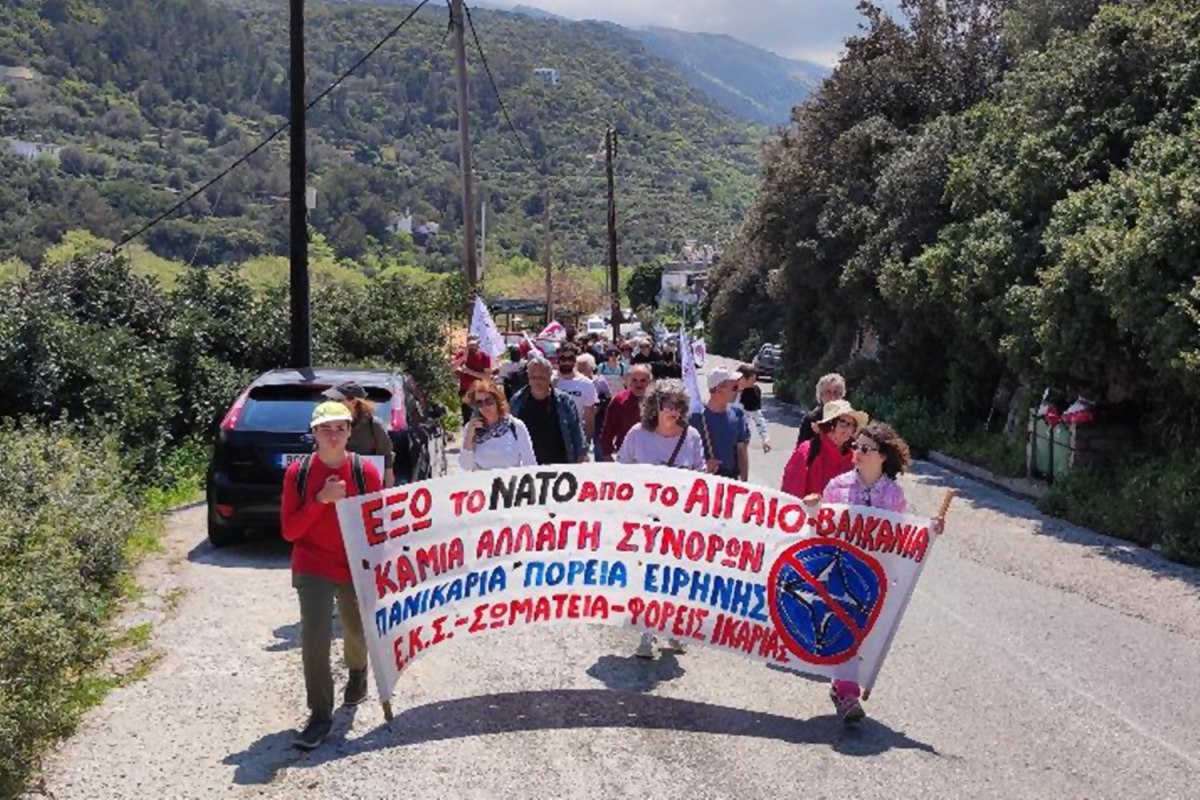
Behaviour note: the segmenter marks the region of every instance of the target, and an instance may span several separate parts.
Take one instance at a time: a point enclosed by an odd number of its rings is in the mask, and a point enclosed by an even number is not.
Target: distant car
[[[753,365],[760,377],[773,379],[774,375],[780,364],[781,358],[781,347],[773,344],[763,344],[753,361]]]
[[[547,358],[553,358],[562,343],[560,340],[547,339],[543,338],[536,338],[530,337]],[[501,335],[506,347],[516,346],[520,347],[527,342],[524,334],[510,332]],[[501,361],[506,360],[507,356],[501,356]]]
[[[603,333],[608,327],[604,319],[597,316],[587,319],[585,326],[585,332],[589,334]]]
[[[308,428],[314,408],[325,399],[322,394],[333,386],[352,380],[361,384],[376,407],[376,415],[388,429],[395,455],[393,472],[398,485],[439,476],[444,473],[444,443],[441,422],[445,409],[431,402],[408,375],[379,370],[284,369],[267,372],[249,384],[223,418],[214,446],[206,483],[209,540],[216,548],[240,541],[248,527],[273,527],[279,524],[284,472],[289,464],[314,450],[314,440]]]

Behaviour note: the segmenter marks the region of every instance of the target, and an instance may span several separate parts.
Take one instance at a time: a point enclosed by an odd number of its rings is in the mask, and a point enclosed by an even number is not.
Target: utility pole
[[[462,184],[462,210],[464,226],[464,241],[465,271],[469,291],[468,310],[472,307],[478,287],[478,270],[476,256],[475,207],[472,184],[472,167],[470,143],[468,79],[465,43],[465,32],[466,22],[463,0],[451,0],[451,21],[454,33],[455,65],[457,84],[457,105],[459,130],[460,168]]]
[[[616,209],[614,165],[617,147],[617,132],[610,126],[606,133],[606,162],[608,201],[607,223],[608,227],[608,258],[610,275],[611,303],[611,318],[614,343],[618,341],[620,336],[621,316],[617,251]]]
[[[311,332],[308,251],[306,130],[304,0],[290,0],[290,266],[290,305],[291,361],[294,368],[311,368]]]
[[[545,277],[546,295],[546,325],[553,319],[554,309],[552,263],[551,199],[551,191],[547,187],[544,198],[544,224],[542,256]]]
[[[486,270],[486,247],[487,225],[487,215],[488,199],[486,189],[481,200],[481,220],[480,243],[479,270],[479,276],[481,281]]]

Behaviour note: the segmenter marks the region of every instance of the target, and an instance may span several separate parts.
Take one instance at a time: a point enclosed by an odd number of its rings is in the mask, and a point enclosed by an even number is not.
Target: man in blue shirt
[[[700,432],[710,473],[744,481],[748,480],[749,463],[748,450],[750,431],[744,410],[739,406],[733,404],[738,391],[739,377],[724,367],[717,367],[708,376],[709,399],[702,413],[691,414],[690,425]]]

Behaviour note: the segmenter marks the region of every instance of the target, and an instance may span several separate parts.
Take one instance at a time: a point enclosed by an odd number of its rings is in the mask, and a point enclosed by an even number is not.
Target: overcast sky
[[[843,39],[855,33],[861,17],[857,10],[857,0],[507,0],[543,9],[572,19],[601,19],[633,27],[655,25],[699,32],[725,33],[782,55],[831,65],[837,61]],[[882,0],[882,5],[890,10],[898,6],[898,0]]]

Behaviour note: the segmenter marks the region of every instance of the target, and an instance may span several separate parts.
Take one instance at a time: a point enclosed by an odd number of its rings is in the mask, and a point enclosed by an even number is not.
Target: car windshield
[[[245,404],[237,425],[237,430],[244,430],[277,433],[304,432],[309,428],[315,407],[327,399],[323,395],[328,385],[273,385],[254,388]],[[387,390],[369,387],[367,391],[368,399],[376,404],[374,415],[387,425],[390,425],[391,395]]]

